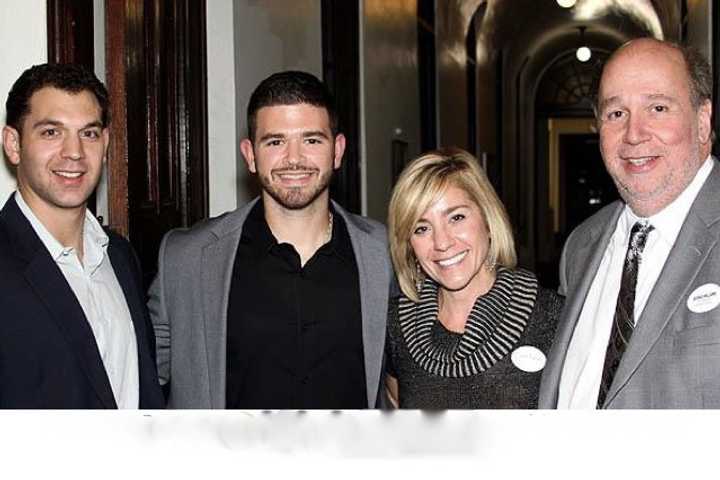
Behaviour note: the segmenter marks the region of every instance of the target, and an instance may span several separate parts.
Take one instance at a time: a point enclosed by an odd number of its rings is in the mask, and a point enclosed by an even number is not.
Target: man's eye
[[[100,137],[100,132],[96,130],[87,130],[82,133],[83,137],[90,139],[99,139]]]
[[[281,140],[277,139],[273,139],[275,140],[270,140],[265,144],[268,146],[279,146],[282,144]]]
[[[306,138],[306,143],[313,145],[318,145],[322,143],[322,142],[320,139],[316,138],[308,138],[307,140]]]
[[[51,138],[55,137],[59,135],[59,131],[55,128],[48,128],[41,131],[41,135],[44,137]]]
[[[660,113],[668,111],[668,107],[664,105],[656,105],[652,107],[652,111]]]
[[[612,111],[607,114],[606,117],[609,120],[617,120],[623,118],[624,114],[624,112],[617,110],[616,111]]]

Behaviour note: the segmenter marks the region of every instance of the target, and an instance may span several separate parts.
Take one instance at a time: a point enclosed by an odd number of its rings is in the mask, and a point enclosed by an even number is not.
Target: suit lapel
[[[123,292],[124,297],[129,309],[135,332],[139,354],[143,343],[141,339],[146,338],[147,332],[142,306],[138,304],[140,294],[135,287],[135,281],[129,267],[130,259],[121,254],[111,239],[108,249],[108,255],[114,272]]]
[[[718,230],[716,226],[720,213],[720,205],[717,196],[720,191],[720,166],[716,161],[713,170],[702,188],[689,212],[644,308],[630,342],[619,366],[605,403],[607,407],[638,368],[653,346],[658,340],[669,321],[687,297],[696,277],[718,240]]]
[[[110,261],[128,307],[133,325],[135,334],[138,358],[139,392],[139,408],[146,408],[150,405],[162,405],[162,400],[154,397],[153,387],[148,386],[157,384],[157,375],[151,353],[152,345],[148,330],[148,321],[145,314],[145,306],[139,302],[145,295],[138,291],[138,280],[131,270],[131,263],[135,260],[124,254],[116,244],[114,239],[110,235],[110,243],[107,250]]]
[[[385,325],[387,314],[390,278],[390,273],[386,261],[388,253],[384,243],[371,235],[358,225],[350,215],[340,208],[337,204],[333,203],[334,208],[343,216],[347,226],[357,264],[361,304],[363,351],[366,381],[366,388],[369,409],[375,407],[380,381],[386,330]]]
[[[226,375],[227,367],[226,363],[227,341],[227,315],[233,268],[242,231],[242,225],[249,211],[256,202],[253,201],[235,215],[230,222],[225,222],[232,227],[227,231],[216,231],[217,238],[203,247],[202,252],[202,271],[200,277],[203,283],[198,287],[203,296],[203,301],[205,344],[207,357],[210,400],[212,408],[225,408],[226,402]]]
[[[566,299],[561,325],[557,332],[552,346],[548,356],[548,364],[545,369],[543,382],[548,384],[541,391],[540,408],[555,408],[557,404],[560,382],[563,368],[568,349],[587,296],[616,225],[623,208],[623,204],[618,203],[615,208],[609,210],[609,214],[600,218],[585,232],[579,232],[579,238],[574,241],[578,246],[573,252],[568,249],[564,263],[561,267],[570,270],[566,273],[569,286],[577,284],[576,288],[570,290],[569,295]]]
[[[104,408],[117,408],[113,393],[99,353],[94,335],[77,299],[62,273],[11,196],[0,214],[8,229],[15,237],[14,242],[15,254],[27,261],[24,276],[40,301],[45,307],[50,317],[64,337],[77,357],[78,368],[84,372]]]

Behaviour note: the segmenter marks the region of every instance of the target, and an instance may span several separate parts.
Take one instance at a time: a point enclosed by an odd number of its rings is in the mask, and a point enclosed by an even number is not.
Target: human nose
[[[300,163],[301,151],[301,142],[297,139],[290,139],[288,142],[288,164],[294,165]]]
[[[78,160],[84,157],[84,151],[82,142],[78,136],[74,135],[67,135],[63,142],[62,156],[65,158],[69,158],[73,160]]]
[[[445,251],[452,247],[454,243],[454,239],[447,227],[444,226],[439,228],[435,228],[433,231],[433,236],[434,248],[439,251]]]
[[[632,144],[638,144],[647,140],[649,136],[646,126],[646,121],[638,114],[630,114],[625,124],[624,139],[625,143]]]

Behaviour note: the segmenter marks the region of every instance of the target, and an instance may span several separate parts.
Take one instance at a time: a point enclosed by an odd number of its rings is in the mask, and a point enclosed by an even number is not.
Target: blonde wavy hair
[[[393,263],[400,287],[403,293],[414,302],[419,302],[416,284],[424,279],[424,274],[418,271],[417,260],[410,244],[410,239],[418,221],[427,209],[441,197],[450,186],[462,189],[481,211],[489,232],[490,244],[486,263],[511,268],[516,267],[517,259],[512,230],[506,210],[475,157],[463,150],[455,148],[447,148],[426,153],[415,159],[406,166],[394,187],[388,210],[388,223],[390,250]]]

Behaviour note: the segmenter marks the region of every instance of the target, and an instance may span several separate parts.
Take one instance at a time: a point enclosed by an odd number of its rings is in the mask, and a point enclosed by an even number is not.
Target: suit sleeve
[[[573,231],[569,236],[564,245],[559,265],[559,282],[558,293],[563,296],[567,296],[567,288],[568,282],[567,273],[568,251],[572,249],[568,246],[572,243],[574,237],[575,231]]]
[[[166,234],[161,243],[158,256],[158,272],[149,289],[148,309],[150,314],[155,337],[156,354],[156,358],[159,381],[161,385],[165,385],[169,383],[170,379],[170,348],[171,344],[170,337],[171,333],[170,324],[166,307],[165,290],[165,263],[164,259],[167,242],[171,233]]]

